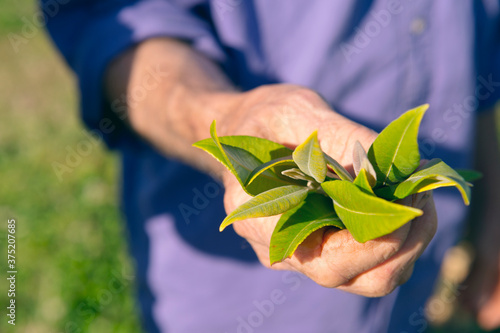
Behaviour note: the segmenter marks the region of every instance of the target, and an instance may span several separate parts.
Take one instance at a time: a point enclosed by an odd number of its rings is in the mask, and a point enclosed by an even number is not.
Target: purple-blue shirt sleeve
[[[485,6],[481,6],[478,1],[475,5],[475,11],[477,26],[475,42],[477,75],[476,80],[476,96],[479,102],[478,110],[481,112],[491,110],[500,99],[500,6],[494,2],[489,3]]]
[[[209,56],[217,60],[222,54],[209,23],[197,14],[202,4],[195,1],[176,1],[154,0],[135,1],[125,0],[108,1],[90,0],[70,0],[54,8],[54,1],[41,0],[40,7],[44,12],[49,33],[66,60],[77,76],[80,95],[80,107],[83,119],[88,128],[100,130],[108,144],[112,146],[122,131],[118,130],[109,132],[103,129],[109,127],[109,121],[114,118],[103,93],[103,75],[109,62],[119,54],[133,45],[152,37],[165,36],[181,39],[190,43]]]

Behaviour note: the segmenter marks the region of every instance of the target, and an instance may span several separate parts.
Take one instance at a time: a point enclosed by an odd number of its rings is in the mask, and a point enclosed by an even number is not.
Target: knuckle
[[[340,286],[347,282],[348,281],[341,276],[336,274],[332,274],[334,275],[324,276],[320,276],[310,277],[314,282],[323,287],[328,288],[335,288]]]
[[[412,266],[406,269],[400,278],[398,282],[398,285],[401,285],[406,283],[411,277],[413,272],[414,266],[413,264]]]
[[[386,296],[390,294],[395,290],[398,285],[389,283],[384,283],[380,290],[379,291],[379,295],[378,293],[377,297],[381,297]]]
[[[310,89],[303,87],[298,86],[293,90],[294,94],[293,94],[299,101],[303,101],[307,102],[312,101],[316,101],[319,97],[317,93]]]
[[[400,265],[387,265],[382,271],[376,279],[374,289],[378,296],[384,296],[389,294],[395,290],[399,286],[405,283],[410,278],[413,271],[413,265],[410,267],[400,267]]]
[[[382,240],[375,240],[373,245],[373,249],[372,249],[375,260],[379,263],[385,262],[392,257],[402,248],[403,244],[401,240],[390,237],[386,238]]]
[[[410,230],[411,225],[412,224],[408,223],[406,224],[390,234],[384,236],[372,241],[373,243],[373,252],[374,256],[383,262],[389,259],[401,250],[405,243],[407,237]]]
[[[324,269],[308,274],[305,272],[307,276],[313,280],[316,283],[326,288],[336,288],[348,282],[352,278],[342,274],[342,270],[339,270],[334,267],[329,267],[328,269]]]
[[[322,101],[318,94],[312,90],[306,88],[300,87],[293,87],[289,93],[285,95],[285,103],[295,108],[303,110],[314,110],[317,106],[319,101]]]
[[[394,278],[394,276],[390,276],[387,278],[381,278],[377,279],[374,283],[375,284],[373,287],[374,293],[374,297],[380,297],[385,296],[393,292],[399,285],[397,282],[398,279]]]
[[[393,256],[398,252],[399,252],[403,245],[403,242],[399,240],[393,240],[391,241],[385,242],[381,249],[383,261],[387,260]]]

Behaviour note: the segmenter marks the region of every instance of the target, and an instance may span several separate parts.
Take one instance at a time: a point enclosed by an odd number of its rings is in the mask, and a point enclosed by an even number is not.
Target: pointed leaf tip
[[[276,167],[277,166],[284,166],[291,167],[295,166],[295,164],[291,156],[284,156],[286,157],[281,157],[262,164],[255,168],[249,175],[246,181],[245,182],[245,186],[249,185],[262,174],[268,173],[269,174],[272,168]]]
[[[335,211],[351,234],[355,240],[362,243],[389,234],[413,219],[423,214],[422,210],[387,201],[372,195],[365,193],[354,184],[348,181],[330,181],[321,184],[325,192],[333,199]]]
[[[226,217],[221,224],[219,230],[222,231],[229,225],[237,221],[253,218],[264,217],[276,215],[283,213],[296,206],[305,199],[309,190],[307,187],[295,185],[288,185],[275,188],[262,193],[252,198],[237,208]]]
[[[349,172],[333,158],[325,153],[324,152],[324,157],[329,165],[340,179],[353,182],[353,179]]]
[[[393,197],[396,198],[401,199],[413,194],[436,189],[442,187],[454,186],[459,190],[465,205],[469,205],[471,194],[470,186],[457,171],[454,170],[440,159],[436,158],[430,161],[418,171],[414,173],[404,181],[397,185],[391,187]]]
[[[270,265],[280,262],[293,255],[298,246],[313,232],[323,227],[330,226],[342,229],[346,228],[335,213],[331,199],[321,194],[309,192],[305,200],[295,207],[286,212],[282,215],[275,228],[271,237],[269,251]]]
[[[420,161],[420,156],[417,139],[420,124],[423,116],[429,105],[425,104],[408,111],[403,114],[398,118],[390,123],[377,137],[370,148],[368,153],[368,157],[376,172],[378,185],[392,184],[400,182],[407,178],[419,165]]]
[[[210,131],[210,138],[199,141],[192,145],[205,151],[214,157],[230,171],[236,178],[246,192],[253,196],[275,187],[287,185],[290,183],[271,170],[265,170],[257,175],[253,174],[252,182],[248,181],[249,177],[256,168],[269,161],[291,155],[292,151],[284,146],[266,139],[250,136],[228,136],[218,137],[216,127],[216,121],[211,122]]]
[[[373,184],[370,184],[370,181],[368,177],[369,177],[367,172],[366,169],[362,168],[353,182],[356,185],[364,192],[371,195],[375,195],[372,189]]]
[[[375,186],[377,180],[377,176],[375,170],[373,166],[369,160],[366,152],[360,142],[356,141],[353,151],[353,168],[357,177],[363,168],[366,172],[366,176],[369,183],[371,187]]]
[[[314,178],[318,183],[322,183],[325,179],[327,170],[326,162],[317,137],[317,131],[314,131],[303,143],[296,147],[292,155],[294,161],[302,172]]]

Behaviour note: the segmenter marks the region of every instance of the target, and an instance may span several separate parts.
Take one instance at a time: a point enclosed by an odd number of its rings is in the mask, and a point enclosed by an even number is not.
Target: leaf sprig
[[[423,116],[429,106],[425,104],[408,111],[392,122],[376,137],[367,154],[359,142],[354,146],[353,159],[354,178],[341,164],[321,150],[316,131],[293,151],[277,143],[265,139],[248,136],[231,136],[217,137],[215,120],[210,127],[211,138],[193,144],[209,153],[232,172],[244,190],[253,197],[230,213],[221,223],[220,231],[237,221],[251,218],[264,217],[282,214],[272,234],[270,246],[270,260],[272,265],[291,256],[300,244],[313,232],[323,227],[347,228],[356,241],[363,242],[389,234],[413,219],[423,214],[422,210],[402,205],[394,201],[414,194],[452,185],[459,190],[466,205],[470,202],[470,180],[479,176],[477,172],[467,170],[455,171],[440,159],[433,159],[416,171],[420,164],[420,156],[417,139],[419,127]]]

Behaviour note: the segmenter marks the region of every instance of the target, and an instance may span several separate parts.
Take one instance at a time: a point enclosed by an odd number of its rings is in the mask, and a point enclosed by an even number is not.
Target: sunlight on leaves
[[[372,186],[369,181],[368,177],[369,177],[367,172],[364,168],[359,171],[359,172],[353,183],[357,186],[364,192],[371,195],[375,195],[373,191]]]
[[[353,168],[357,176],[361,169],[365,169],[367,179],[371,187],[375,186],[377,180],[377,176],[375,170],[372,165],[368,158],[367,154],[359,141],[356,141],[353,151]]]
[[[437,158],[430,161],[420,170],[411,175],[407,180],[395,186],[393,196],[397,199],[401,199],[413,194],[443,187],[455,186],[461,194],[465,204],[469,206],[471,193],[469,184],[459,174],[440,159]]]
[[[413,194],[449,186],[457,187],[462,196],[465,204],[469,204],[472,184],[468,182],[477,179],[482,175],[472,170],[454,170],[439,159],[434,159],[419,169],[420,159],[417,137],[420,123],[429,105],[425,104],[406,112],[387,126],[377,137],[367,153],[358,141],[353,148],[353,167],[356,179],[340,164],[322,151],[315,131],[293,151],[279,144],[268,140],[247,136],[231,136],[217,137],[214,120],[210,129],[211,138],[196,142],[194,146],[203,149],[214,157],[233,173],[245,191],[254,197],[230,213],[219,227],[221,231],[233,222],[245,219],[283,214],[277,224],[271,237],[270,256],[271,264],[282,261],[291,256],[300,244],[313,232],[323,227],[347,228],[357,241],[364,242],[389,234],[423,213],[420,209],[409,207],[393,202]]]
[[[299,245],[313,232],[323,227],[330,226],[342,229],[346,228],[343,224],[332,208],[332,203],[331,199],[316,193],[309,193],[306,199],[297,206],[291,209],[282,215],[275,228],[271,238],[270,249],[270,261],[271,265],[292,256]]]
[[[322,184],[322,187],[334,202],[334,209],[346,227],[357,241],[362,243],[391,233],[416,217],[423,214],[422,210],[390,202],[372,195],[367,194],[352,183],[347,181],[330,181]]]
[[[256,196],[240,206],[225,218],[220,226],[220,231],[224,230],[229,225],[237,221],[253,218],[271,216],[281,214],[296,206],[305,199],[309,190],[307,187],[292,185],[284,186],[269,190]]]
[[[347,170],[334,159],[325,153],[324,152],[324,156],[327,162],[327,163],[339,177],[340,179],[350,181],[352,182],[353,180],[352,176],[351,176]]]
[[[428,104],[425,104],[408,111],[388,125],[377,137],[370,148],[368,154],[369,159],[373,166],[377,174],[377,184],[381,185],[398,183],[406,178],[419,166],[420,156],[417,139],[420,123],[425,111],[429,108]]]
[[[317,131],[314,131],[307,140],[298,146],[297,146],[292,155],[295,162],[301,171],[308,175],[312,177],[319,183],[325,181],[327,169],[326,162],[317,137]]]

